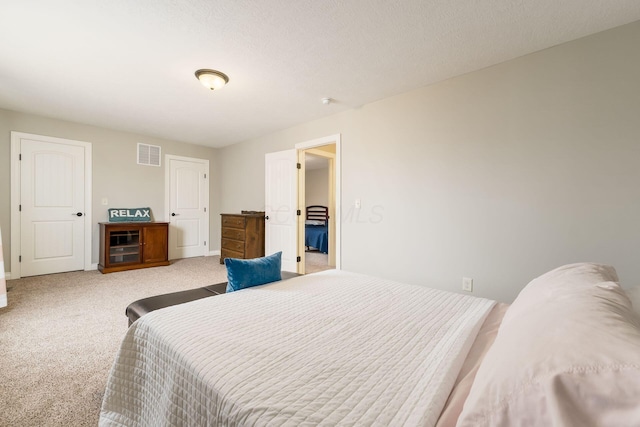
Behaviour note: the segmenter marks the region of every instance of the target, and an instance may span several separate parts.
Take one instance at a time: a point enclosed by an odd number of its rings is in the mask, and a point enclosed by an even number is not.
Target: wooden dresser
[[[264,212],[258,212],[256,213],[228,214],[221,214],[221,247],[220,264],[224,263],[224,258],[236,258],[245,259],[261,257],[265,255],[265,221]]]

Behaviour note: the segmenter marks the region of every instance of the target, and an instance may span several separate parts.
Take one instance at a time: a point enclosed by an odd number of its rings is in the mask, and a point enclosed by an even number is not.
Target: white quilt
[[[125,336],[108,380],[100,418],[100,426],[274,426],[327,425],[430,426],[435,424],[476,334],[495,301],[487,300],[345,272],[329,271],[204,299],[151,312],[132,325]]]

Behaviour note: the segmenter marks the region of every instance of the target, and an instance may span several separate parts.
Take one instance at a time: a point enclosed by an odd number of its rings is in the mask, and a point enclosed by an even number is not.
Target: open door
[[[304,152],[320,155],[328,159],[329,169],[329,180],[328,185],[330,190],[328,208],[329,222],[329,265],[341,270],[340,238],[341,234],[340,213],[340,204],[341,196],[340,189],[341,175],[340,156],[341,136],[338,134],[296,144],[295,149],[265,154],[265,250],[266,256],[282,250],[282,270],[304,274],[305,217],[304,176]],[[302,160],[298,166],[298,154]]]
[[[269,255],[282,250],[282,271],[298,272],[297,237],[298,218],[297,211],[298,198],[297,187],[297,154],[295,149],[265,154],[265,254]]]

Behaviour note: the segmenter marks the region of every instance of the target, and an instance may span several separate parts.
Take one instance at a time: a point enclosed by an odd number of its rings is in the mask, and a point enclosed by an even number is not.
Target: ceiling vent
[[[161,165],[160,161],[161,155],[161,147],[147,144],[138,143],[137,146],[138,147],[137,154],[137,164],[142,165],[157,166]]]

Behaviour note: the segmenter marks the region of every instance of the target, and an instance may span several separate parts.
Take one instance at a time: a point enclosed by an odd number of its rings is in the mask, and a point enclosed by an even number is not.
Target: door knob
[[[269,220],[269,216],[265,216],[265,219],[268,220]]]
[[[84,215],[83,214],[82,212],[78,212],[73,214],[72,215],[80,217]]]
[[[174,216],[179,215],[175,213],[171,213],[171,216]]]

